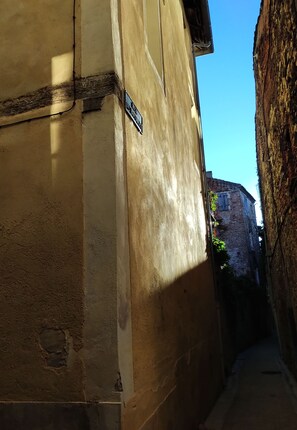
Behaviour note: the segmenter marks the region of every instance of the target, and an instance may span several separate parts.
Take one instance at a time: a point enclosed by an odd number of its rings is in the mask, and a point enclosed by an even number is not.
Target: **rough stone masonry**
[[[276,0],[263,0],[255,36],[254,51],[254,67],[256,83],[257,110],[256,117],[257,155],[260,181],[262,203],[267,239],[267,264],[270,274],[270,294],[277,325],[283,356],[296,377],[297,373],[297,333],[296,329],[297,313],[297,273],[296,269],[297,255],[296,243],[297,239],[297,125],[297,9],[295,0],[280,1]]]

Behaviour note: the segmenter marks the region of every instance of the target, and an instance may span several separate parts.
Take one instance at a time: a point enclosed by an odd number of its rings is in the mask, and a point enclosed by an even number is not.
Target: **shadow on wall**
[[[219,337],[216,308],[212,281],[211,266],[208,260],[178,278],[171,285],[164,286],[159,278],[149,293],[133,310],[134,322],[133,326],[135,385],[135,395],[127,404],[124,417],[124,430],[132,429],[150,430],[154,428],[165,430],[197,429],[210,410],[222,386],[222,372]],[[149,417],[144,425],[143,417]]]

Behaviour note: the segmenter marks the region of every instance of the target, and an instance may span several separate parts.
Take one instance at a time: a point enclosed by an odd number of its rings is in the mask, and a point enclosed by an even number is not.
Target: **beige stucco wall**
[[[72,55],[73,36],[72,32],[73,0],[65,0],[61,2],[57,0],[45,0],[37,3],[33,0],[3,0],[0,5],[1,37],[0,58],[2,59],[0,67],[1,81],[1,99],[16,97],[48,85],[52,83],[52,63],[58,56],[63,63],[70,61],[70,66],[72,71],[71,58],[66,59],[66,54]],[[65,55],[64,60],[60,57]]]
[[[163,46],[164,76],[163,84],[152,64],[145,42],[143,1],[133,0],[122,5],[123,45],[125,87],[143,116],[144,126],[143,136],[139,134],[131,121],[127,118],[125,127],[127,159],[129,222],[131,267],[133,355],[135,393],[126,406],[123,429],[140,428],[144,419],[148,420],[145,428],[168,428],[191,428],[206,412],[218,389],[220,378],[219,347],[211,267],[206,251],[206,222],[201,184],[202,180],[198,136],[198,117],[194,98],[193,63],[189,30],[184,28],[183,11],[180,1],[160,2]]]
[[[130,269],[128,235],[125,155],[123,122],[125,115],[119,98],[113,94],[104,99],[102,110],[83,114],[84,188],[84,204],[85,216],[84,221],[85,257],[85,316],[84,337],[85,341],[84,356],[86,375],[86,398],[92,401],[117,402],[128,397],[133,390],[131,351],[131,338]],[[122,59],[120,29],[120,18],[117,0],[100,2],[92,0],[82,4],[82,76],[96,75],[111,71],[115,71],[120,83],[122,78]],[[123,394],[121,385],[126,386]]]
[[[1,6],[1,39],[1,58],[5,58],[5,65],[1,62],[2,81],[0,90],[1,178],[1,223],[2,233],[1,246],[4,251],[0,263],[2,286],[0,326],[2,330],[3,352],[0,358],[5,374],[0,391],[0,400],[37,401],[95,401],[117,406],[120,399],[120,384],[124,381],[126,397],[132,390],[131,339],[127,205],[122,122],[124,115],[118,96],[113,94],[120,84],[115,84],[114,71],[120,79],[122,74],[120,30],[117,2],[91,0],[82,2],[71,0],[63,2],[44,2],[38,5],[32,2],[5,2]],[[75,57],[76,93],[73,87],[73,61]],[[123,346],[118,352],[118,341]],[[73,105],[74,94],[78,100]],[[58,112],[63,115],[49,116]]]
[[[1,62],[0,105],[0,149],[2,254],[0,265],[2,283],[0,325],[2,344],[0,359],[5,374],[0,389],[0,400],[70,402],[95,402],[108,408],[100,416],[108,430],[118,428],[118,411],[121,404],[123,429],[151,428],[158,422],[159,428],[165,428],[174,419],[171,430],[193,425],[206,414],[221,383],[217,322],[211,266],[206,251],[206,228],[199,144],[200,126],[194,94],[193,65],[189,32],[184,24],[182,4],[179,0],[160,2],[161,9],[164,73],[162,79],[158,76],[150,58],[145,39],[142,1],[92,0],[45,1],[37,5],[32,1],[1,2],[1,59],[4,55],[7,62]],[[144,134],[140,135],[124,111],[121,90],[126,88],[144,117]],[[57,112],[61,115],[20,122]],[[73,86],[73,58],[75,62],[76,87]],[[187,405],[183,411],[177,407],[182,400]]]
[[[82,398],[82,388],[81,384],[82,368],[79,354],[82,344],[82,221],[82,205],[81,200],[82,176],[80,130],[76,111],[71,116],[55,120],[45,119],[35,123],[27,123],[0,131],[1,139],[1,250],[1,318],[1,351],[0,358],[3,371],[0,394],[1,400],[78,400]],[[50,352],[63,350],[60,358],[64,356],[64,348],[67,365],[58,366],[47,364],[47,358]],[[66,337],[63,341],[63,332]]]
[[[0,305],[1,348],[0,359],[3,371],[1,379],[0,400],[35,401],[76,401],[84,399],[82,382],[83,368],[80,353],[82,346],[83,308],[83,249],[82,162],[80,110],[77,105],[67,116],[46,118],[0,129],[1,250],[0,269],[1,274]],[[73,61],[72,0],[39,2],[23,1],[1,2],[1,6],[0,91],[1,102],[9,100],[18,100],[17,115],[1,115],[1,124],[15,122],[67,108],[72,105],[70,101],[52,107],[50,103],[30,111],[18,98],[41,88],[72,80]]]

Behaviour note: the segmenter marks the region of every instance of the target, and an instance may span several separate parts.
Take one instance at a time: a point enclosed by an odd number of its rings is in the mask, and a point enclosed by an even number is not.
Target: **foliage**
[[[226,243],[218,238],[218,237],[213,236],[212,239],[213,248],[214,252],[214,259],[216,264],[220,269],[229,268],[230,268],[229,264],[229,260],[230,258],[228,252],[227,253]]]
[[[223,270],[226,272],[233,272],[229,264],[230,257],[227,251],[226,243],[220,239],[216,235],[216,229],[214,229],[214,233],[212,236],[212,242],[214,254],[214,259],[216,267],[217,265],[217,270],[221,271]],[[208,194],[209,196],[209,202],[211,211],[214,213],[217,209],[218,194],[210,190]],[[219,222],[215,218],[213,213],[213,226],[214,228],[219,226]]]
[[[210,208],[212,212],[215,212],[217,208],[217,205],[218,195],[214,192],[210,190],[209,193],[209,198]]]

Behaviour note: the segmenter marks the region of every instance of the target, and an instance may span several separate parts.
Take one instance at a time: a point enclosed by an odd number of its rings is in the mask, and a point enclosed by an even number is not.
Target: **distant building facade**
[[[230,258],[230,264],[233,269],[236,276],[247,276],[252,280],[259,284],[259,241],[254,203],[255,205],[255,200],[247,190],[240,184],[213,178],[211,172],[207,172],[207,181],[209,190],[215,192],[218,197],[215,217],[219,224],[219,228],[216,229],[216,233],[219,238],[226,242],[227,248]]]

